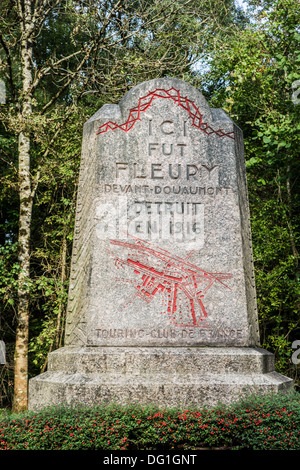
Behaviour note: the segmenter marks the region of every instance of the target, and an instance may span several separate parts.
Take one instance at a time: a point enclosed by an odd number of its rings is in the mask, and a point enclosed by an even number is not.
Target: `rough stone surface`
[[[48,371],[29,382],[34,395],[30,402],[31,408],[37,409],[47,405],[62,403],[72,404],[83,403],[90,405],[97,403],[134,403],[147,404],[154,403],[162,407],[185,406],[214,406],[219,402],[230,403],[242,396],[253,393],[284,392],[290,389],[292,381],[274,371],[274,355],[259,348],[245,348],[167,347],[163,348],[149,347],[108,347],[92,348],[88,347],[76,348],[67,347],[49,354]]]
[[[35,408],[50,402],[139,402],[144,403],[155,402],[165,406],[196,404],[212,404],[218,401],[233,401],[240,394],[252,391],[286,390],[293,381],[274,372],[274,359],[271,354],[259,349],[259,334],[242,132],[221,109],[211,109],[200,92],[186,83],[176,79],[155,79],[132,88],[117,105],[106,104],[84,124],[82,151],[65,340],[65,347],[49,355],[48,372],[30,380],[30,407]]]
[[[207,345],[242,346],[257,345],[259,341],[245,171],[241,132],[222,110],[210,110],[203,96],[191,86],[178,80],[155,80],[139,85],[128,92],[119,105],[105,105],[84,126],[82,166],[79,189],[69,307],[66,330],[66,344],[100,346],[115,345]]]

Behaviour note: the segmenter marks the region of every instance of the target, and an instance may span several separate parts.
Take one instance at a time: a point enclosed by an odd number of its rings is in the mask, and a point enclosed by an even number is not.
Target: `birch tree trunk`
[[[22,89],[22,100],[20,110],[19,119],[21,126],[18,141],[19,183],[20,212],[19,217],[19,233],[18,238],[19,246],[18,259],[19,257],[20,271],[18,281],[18,306],[15,354],[14,395],[14,400],[13,407],[14,411],[20,411],[27,408],[28,396],[28,351],[29,329],[29,292],[30,266],[30,239],[32,212],[32,199],[30,165],[30,134],[28,129],[28,125],[32,111],[32,98],[31,94],[32,80],[32,52],[31,33],[33,26],[31,12],[31,0],[24,0],[23,5],[19,4],[19,14],[22,26],[21,55]]]

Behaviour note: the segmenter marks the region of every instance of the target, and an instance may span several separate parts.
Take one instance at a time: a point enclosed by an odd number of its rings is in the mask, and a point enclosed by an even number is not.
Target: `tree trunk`
[[[32,113],[32,98],[31,94],[32,76],[32,47],[30,37],[30,31],[32,31],[31,11],[30,0],[25,0],[23,6],[19,5],[19,13],[22,23],[21,61],[22,75],[22,100],[19,118],[21,125],[21,130],[19,134],[18,146],[19,168],[19,193],[20,203],[19,226],[19,234],[18,238],[19,246],[18,258],[19,256],[20,271],[18,281],[18,306],[15,357],[14,390],[14,398],[13,407],[14,411],[19,411],[27,408],[28,398],[28,351],[29,329],[29,291],[30,269],[30,239],[32,212],[32,199],[30,165],[30,136],[27,128],[30,116]]]

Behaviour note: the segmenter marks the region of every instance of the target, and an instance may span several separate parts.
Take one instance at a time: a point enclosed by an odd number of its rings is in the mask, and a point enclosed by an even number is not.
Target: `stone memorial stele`
[[[214,405],[219,402],[229,403],[246,394],[285,391],[292,387],[292,380],[275,372],[273,354],[260,348],[257,310],[242,132],[222,109],[211,109],[200,92],[189,84],[177,79],[154,79],[133,87],[117,105],[106,104],[84,124],[79,184],[64,347],[49,354],[48,371],[29,380],[29,408],[34,409],[53,404],[137,403],[144,404],[152,403],[165,407]]]

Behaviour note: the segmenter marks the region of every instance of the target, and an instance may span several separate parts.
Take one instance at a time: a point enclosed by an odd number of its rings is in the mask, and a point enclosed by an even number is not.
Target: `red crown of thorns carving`
[[[102,134],[111,130],[120,129],[127,132],[133,128],[136,122],[141,120],[141,114],[149,109],[155,98],[170,99],[187,112],[192,122],[191,125],[208,135],[214,134],[220,137],[228,137],[234,140],[234,132],[225,133],[222,129],[215,130],[207,123],[203,122],[203,116],[193,101],[190,100],[186,97],[181,96],[180,91],[173,88],[168,90],[160,89],[150,92],[145,96],[140,98],[137,107],[130,109],[129,117],[126,122],[120,125],[111,121],[104,124],[98,129],[97,134]]]

